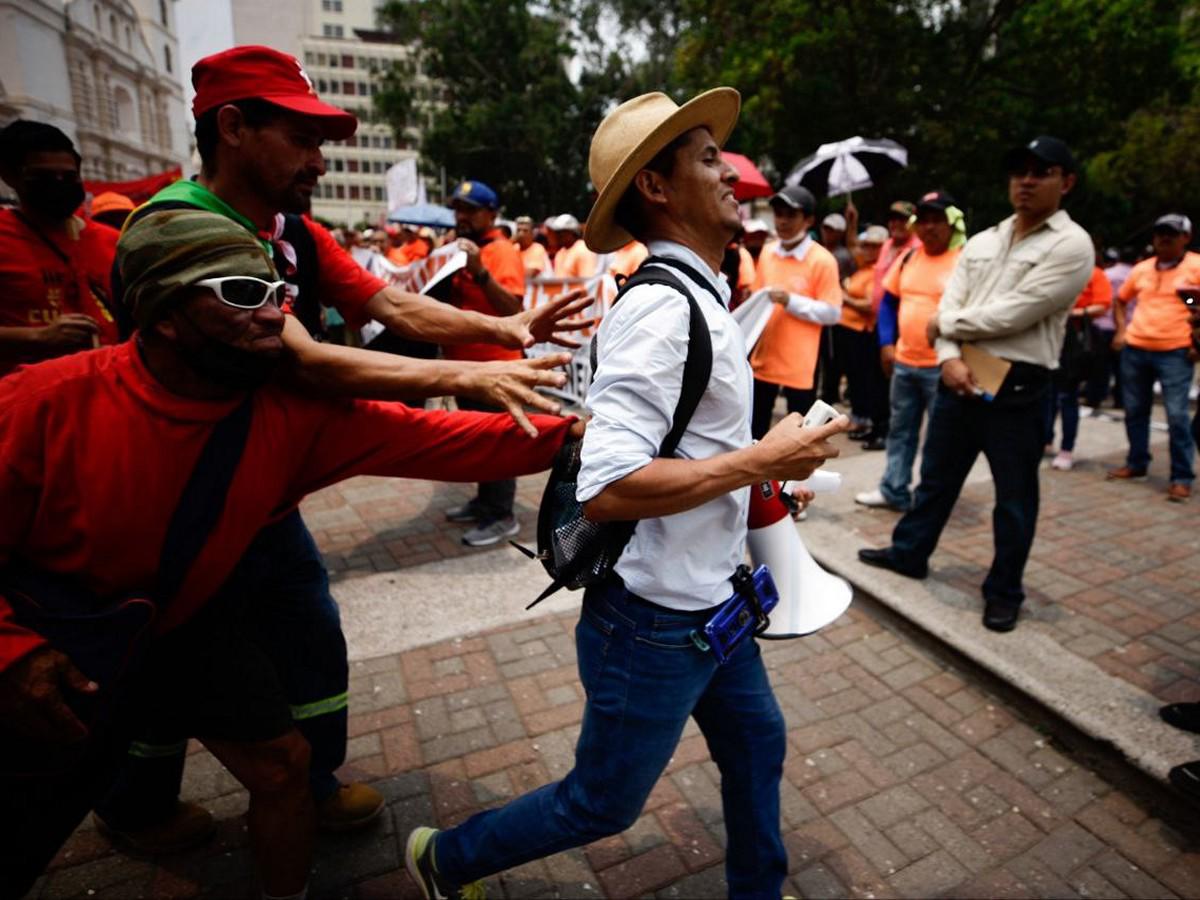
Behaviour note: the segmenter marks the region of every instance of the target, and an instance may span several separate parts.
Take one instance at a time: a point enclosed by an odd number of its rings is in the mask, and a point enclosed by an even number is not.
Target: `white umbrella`
[[[857,136],[845,140],[821,145],[815,153],[796,164],[785,179],[787,185],[801,184],[817,193],[829,195],[846,194],[872,186],[881,175],[905,167],[907,163],[907,151],[903,146],[889,139],[870,139]]]

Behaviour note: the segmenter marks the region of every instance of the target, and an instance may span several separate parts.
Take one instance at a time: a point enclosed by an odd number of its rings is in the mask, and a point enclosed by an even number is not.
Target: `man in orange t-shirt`
[[[1176,292],[1180,287],[1200,285],[1200,255],[1187,249],[1193,233],[1190,218],[1179,213],[1161,216],[1154,224],[1152,236],[1155,256],[1136,264],[1120,289],[1114,313],[1115,329],[1112,346],[1121,352],[1121,369],[1126,429],[1129,449],[1125,465],[1108,473],[1108,478],[1118,480],[1145,479],[1151,458],[1149,451],[1149,424],[1155,380],[1161,384],[1169,431],[1170,479],[1167,497],[1174,503],[1190,499],[1195,448],[1189,432],[1189,392],[1194,376],[1191,329],[1188,308]],[[1137,315],[1127,323],[1125,305],[1136,298]]]
[[[406,266],[428,256],[430,252],[430,245],[426,240],[420,237],[416,228],[408,224],[401,225],[399,236],[400,243],[391,247],[387,253],[387,259],[397,266]],[[392,237],[390,230],[388,238]]]
[[[924,415],[934,404],[940,378],[937,354],[927,335],[928,324],[934,316],[965,241],[965,224],[952,196],[943,191],[931,191],[922,196],[916,207],[916,232],[921,245],[908,251],[895,261],[883,280],[884,294],[879,313],[878,338],[882,349],[894,347],[894,365],[890,393],[890,428],[886,442],[887,457],[885,471],[878,490],[858,494],[854,499],[861,505],[905,511],[912,505],[911,480]]]
[[[768,290],[770,301],[776,305],[750,357],[754,378],[752,436],[760,439],[770,428],[774,406],[781,388],[786,396],[788,412],[806,413],[815,399],[814,381],[822,327],[836,325],[841,313],[842,294],[835,257],[807,233],[814,223],[815,198],[806,188],[798,185],[785,187],[770,199],[779,239],[765,245],[757,264],[754,291]]]
[[[544,245],[535,240],[534,223],[530,216],[519,216],[515,221],[515,235],[513,241],[520,252],[524,268],[526,278],[531,280],[538,277],[551,275],[553,271],[550,258]]]
[[[611,254],[607,272],[615,277],[619,275],[627,277],[633,274],[649,256],[648,248],[641,242],[636,240],[631,240]]]
[[[449,301],[462,309],[494,316],[505,316],[520,312],[523,306],[525,278],[524,265],[519,248],[495,226],[499,198],[488,185],[478,181],[463,181],[452,194],[449,203],[455,214],[458,245],[467,255],[467,265],[452,277]],[[513,478],[499,481],[479,483],[476,497],[463,506],[450,509],[446,514],[449,521],[475,524],[462,538],[464,544],[475,547],[489,546],[519,533],[519,524],[512,512],[516,483]],[[444,345],[443,352],[447,359],[482,361],[520,359],[523,351],[488,344]],[[459,409],[497,411],[468,398],[458,397]]]
[[[858,429],[850,432],[851,439],[863,439],[865,449],[881,449],[885,446],[889,417],[886,381],[880,368],[879,347],[874,328],[876,316],[873,300],[874,268],[883,245],[889,238],[888,232],[883,226],[875,225],[864,230],[857,240],[859,269],[843,281],[843,303],[841,320],[838,325],[841,343],[840,352],[844,362],[854,420]]]
[[[589,249],[581,238],[582,229],[577,219],[572,214],[564,213],[554,218],[550,225],[560,249],[554,256],[554,274],[561,278],[590,278],[597,273],[599,259],[598,255]]]
[[[20,364],[60,356],[118,341],[117,329],[110,307],[110,276],[119,232],[101,223],[86,221],[74,215],[84,198],[79,156],[69,138],[56,127],[19,119],[0,131],[0,175],[19,197],[19,208],[0,210],[0,377]]]

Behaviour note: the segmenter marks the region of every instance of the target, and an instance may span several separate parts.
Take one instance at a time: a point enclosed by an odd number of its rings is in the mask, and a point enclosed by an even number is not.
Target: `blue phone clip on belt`
[[[694,629],[690,635],[693,644],[702,651],[714,653],[720,665],[724,663],[740,643],[748,636],[761,633],[770,626],[769,614],[779,602],[779,594],[768,568],[762,564],[752,572],[746,564],[738,566],[731,578],[734,586],[734,594],[720,606],[715,614],[704,626],[702,634]]]

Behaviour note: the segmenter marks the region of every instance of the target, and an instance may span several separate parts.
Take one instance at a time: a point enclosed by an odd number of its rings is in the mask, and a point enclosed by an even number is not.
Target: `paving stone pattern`
[[[1183,897],[1200,895],[1200,853],[1145,805],[1108,783],[1009,708],[916,645],[854,607],[848,615],[816,637],[764,645],[765,658],[790,731],[782,791],[782,821],[791,865],[785,893],[803,897]],[[451,825],[569,771],[583,700],[574,664],[573,617],[552,618],[353,664],[349,760],[342,777],[370,781],[385,793],[389,805],[379,825],[363,834],[322,838],[310,896],[364,899],[418,896],[402,865],[402,841],[416,824]],[[716,771],[700,735],[691,726],[636,825],[626,833],[489,879],[490,897],[724,897],[722,817]],[[202,849],[152,862],[119,856],[88,826],[75,833],[37,889],[37,897],[253,897],[244,821],[245,794],[207,753],[197,748],[189,761],[184,793],[212,809],[221,823],[217,840]]]

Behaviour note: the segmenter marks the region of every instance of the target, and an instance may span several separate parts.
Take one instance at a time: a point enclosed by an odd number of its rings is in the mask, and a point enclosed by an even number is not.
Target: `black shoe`
[[[1194,801],[1200,801],[1200,760],[1185,763],[1174,767],[1169,771],[1169,782],[1179,791]]]
[[[1170,704],[1160,708],[1159,713],[1163,721],[1176,728],[1195,733],[1200,733],[1200,702]]]
[[[878,435],[872,435],[869,439],[864,441],[862,446],[864,451],[881,451],[886,449],[887,444],[886,437]]]
[[[1019,614],[1020,605],[1014,605],[986,602],[982,620],[984,626],[990,630],[1003,633],[1012,631],[1016,626]]]
[[[857,427],[847,432],[847,436],[852,440],[859,441],[866,439],[873,434],[873,428],[870,426],[865,426],[861,427]]]
[[[892,553],[892,549],[888,547],[879,549],[869,548],[859,549],[858,554],[859,560],[869,565],[890,570],[910,578],[923,579],[928,576],[928,566],[924,563],[916,565],[902,563],[895,559]]]

